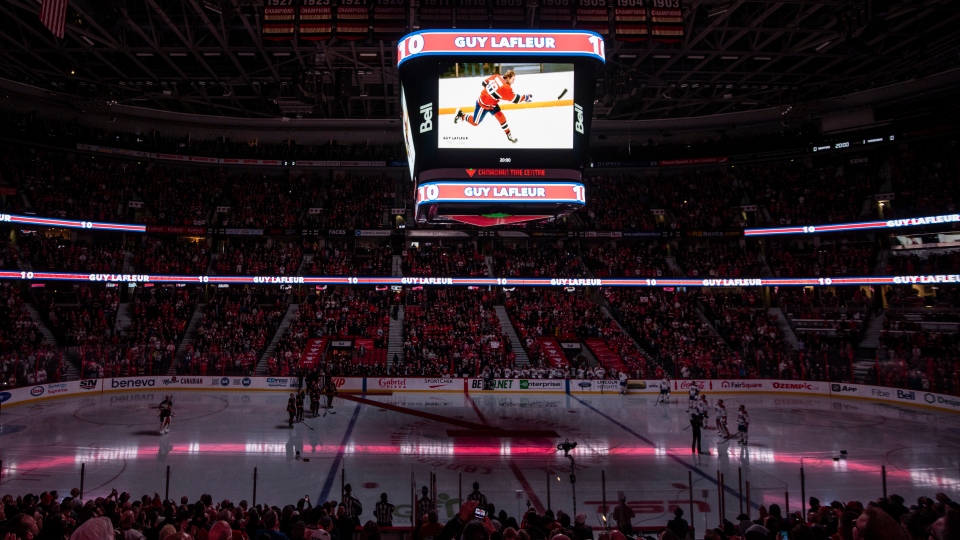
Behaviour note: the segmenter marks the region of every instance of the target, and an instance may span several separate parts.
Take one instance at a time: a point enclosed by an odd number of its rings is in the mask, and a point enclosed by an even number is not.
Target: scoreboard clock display
[[[412,33],[397,42],[405,141],[412,175],[417,187],[430,177],[429,191],[439,198],[417,197],[417,221],[459,221],[485,225],[476,215],[490,217],[488,224],[512,223],[526,219],[541,219],[567,213],[583,205],[582,186],[579,182],[588,147],[597,71],[605,61],[604,41],[599,35],[589,31],[501,30],[441,30]],[[523,184],[532,179],[507,175],[497,179],[500,184],[487,186],[475,179],[468,185],[453,187],[457,177],[437,178],[436,170],[497,169],[507,171],[543,170],[566,171],[558,177],[538,178],[535,186]],[[474,193],[496,194],[484,199],[462,196],[467,187]]]

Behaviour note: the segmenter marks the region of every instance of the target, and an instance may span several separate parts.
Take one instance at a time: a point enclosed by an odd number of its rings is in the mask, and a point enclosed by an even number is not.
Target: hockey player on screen
[[[513,137],[507,123],[507,119],[501,110],[499,102],[503,101],[516,104],[532,101],[532,94],[519,95],[514,92],[512,86],[517,74],[512,70],[508,70],[504,75],[495,74],[488,77],[481,82],[483,88],[477,101],[473,115],[465,115],[462,109],[458,109],[454,120],[457,124],[461,119],[473,126],[478,126],[487,114],[491,113],[496,117],[508,140],[512,143],[516,143],[518,139]]]

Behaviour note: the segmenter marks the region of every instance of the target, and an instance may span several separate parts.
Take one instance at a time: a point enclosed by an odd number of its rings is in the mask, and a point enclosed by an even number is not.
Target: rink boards
[[[35,385],[0,392],[0,404],[13,405],[59,397],[111,392],[194,390],[292,392],[300,385],[299,377],[161,376],[92,379]],[[790,396],[802,395],[865,400],[960,412],[960,397],[919,390],[908,390],[861,384],[779,380],[676,380],[670,382],[672,398],[681,401],[687,399],[690,386],[696,384],[704,395],[747,395],[758,394]],[[620,382],[615,380],[537,379],[480,379],[392,377],[334,377],[339,393],[386,394],[410,392],[451,393],[463,394],[507,392],[525,394],[614,394],[620,392]],[[627,394],[655,396],[660,393],[660,380],[629,380]]]

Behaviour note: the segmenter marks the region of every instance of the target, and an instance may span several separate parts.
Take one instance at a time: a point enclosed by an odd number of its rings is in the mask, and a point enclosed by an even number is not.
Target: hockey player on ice
[[[457,110],[454,122],[458,123],[461,119],[473,126],[478,126],[489,112],[495,116],[508,139],[512,143],[516,143],[518,139],[513,137],[507,123],[507,119],[501,110],[499,102],[504,101],[516,104],[532,101],[532,94],[519,95],[514,92],[512,86],[517,74],[512,70],[508,70],[503,76],[495,74],[483,80],[482,84],[483,88],[477,101],[473,115],[465,115],[461,108]]]

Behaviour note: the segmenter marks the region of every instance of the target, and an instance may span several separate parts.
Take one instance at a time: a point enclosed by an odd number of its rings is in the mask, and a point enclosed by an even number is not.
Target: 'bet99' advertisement
[[[597,71],[604,64],[604,46],[601,36],[586,31],[502,30],[455,30],[420,31],[404,37],[398,44],[398,64],[410,134],[410,142],[416,155],[415,178],[422,171],[447,168],[484,168],[488,167],[582,169],[588,147]]]
[[[504,62],[499,64],[489,63],[458,63],[441,67],[438,94],[438,148],[443,149],[573,149],[574,131],[574,64],[543,63],[539,64],[517,64]]]

